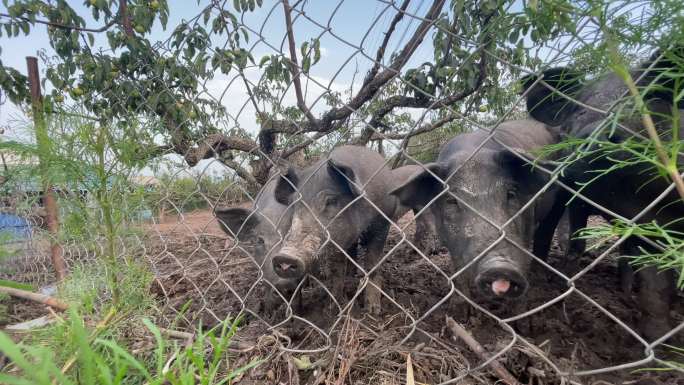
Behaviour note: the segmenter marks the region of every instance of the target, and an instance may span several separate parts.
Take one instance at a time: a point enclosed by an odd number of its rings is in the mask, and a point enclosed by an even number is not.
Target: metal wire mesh
[[[328,80],[298,66],[286,89],[273,91],[272,105],[298,104],[294,94],[304,92],[299,118],[280,114],[291,127],[282,138],[295,144],[290,162],[300,174],[291,174],[277,152],[267,152],[258,144],[232,159],[207,158],[191,171],[184,166],[150,187],[156,191],[153,214],[149,221],[131,220],[142,232],[117,243],[120,256],[132,254],[148,263],[154,275],[153,291],[161,301],[160,319],[190,328],[215,323],[240,312],[247,313],[245,332],[259,346],[268,335],[277,353],[315,356],[315,376],[332,381],[330,368],[338,368],[340,376],[384,383],[400,383],[403,355],[412,354],[422,382],[437,383],[493,382],[487,373],[493,363],[502,362],[521,379],[584,383],[586,378],[627,378],[631,369],[663,364],[681,372],[665,358],[665,341],[684,330],[684,319],[676,306],[671,310],[678,324],[664,336],[649,342],[636,326],[638,306],[621,298],[615,276],[617,250],[630,236],[619,237],[598,252],[588,252],[578,272],[564,268],[562,245],[553,249],[549,258],[540,258],[515,235],[519,221],[552,189],[564,189],[609,217],[635,224],[673,191],[674,184],[630,218],[602,206],[562,178],[568,164],[541,164],[497,136],[505,122],[524,116],[524,102],[530,88],[509,105],[509,109],[488,126],[477,116],[467,96],[450,103],[451,95],[431,94],[402,75],[402,67],[376,52],[387,25],[399,28],[396,53],[439,31],[469,47],[472,59],[490,60],[507,69],[515,66],[489,49],[485,42],[471,41],[434,21],[445,1],[423,2],[415,7],[381,0],[364,5],[376,15],[367,27],[360,42],[347,38],[340,14],[354,11],[341,0],[321,19],[306,0],[287,5],[294,26],[307,26],[310,37],[332,41],[349,53]],[[478,167],[478,158],[495,142],[547,176],[541,188],[504,220],[489,217],[449,182],[453,176],[469,167]],[[362,143],[387,156],[360,180],[342,173],[348,185],[359,193],[326,218],[320,218],[320,203],[311,196],[328,187],[315,184],[333,161],[330,151],[307,155],[305,144],[329,142],[329,151],[337,144],[354,143],[360,137],[373,138]],[[344,71],[367,66],[389,79],[379,88],[404,87],[427,101],[406,131],[395,133],[382,126],[357,102],[366,86],[353,80],[348,88],[339,86],[336,80]],[[255,64],[210,81],[195,78],[203,96],[227,107],[225,119],[212,123],[227,133],[260,116],[268,104],[254,95],[268,85],[266,72]],[[501,245],[510,246],[530,260],[528,299],[510,302],[486,301],[466,288],[473,270]],[[427,244],[414,237],[417,225],[438,239],[434,225],[438,202],[450,199],[491,228],[491,240],[474,255],[454,256],[434,241]],[[293,65],[281,0],[263,6],[264,19],[255,22],[244,12],[237,24],[251,33],[249,54],[271,54]],[[440,190],[422,207],[392,211],[382,206],[396,180],[390,176],[400,161],[417,165],[412,175],[424,171],[440,181]],[[439,120],[457,123],[462,131],[487,131],[448,175],[438,175],[414,148],[437,149],[454,135],[431,127]],[[287,243],[306,249],[302,236],[320,234],[314,247],[314,268],[285,292],[272,276],[272,259]],[[597,32],[586,22],[576,33],[542,45],[540,70],[514,69],[537,78],[532,85],[545,86],[541,70],[567,62],[564,52],[594,43]],[[30,274],[26,280],[41,285],[53,280],[46,247],[32,241],[24,244],[22,260],[11,259],[5,278]],[[279,194],[266,188],[261,191],[237,176],[236,169],[253,170],[259,158],[269,168],[267,185],[281,185],[294,191],[278,215],[267,214],[266,202]],[[445,329],[444,317],[463,312],[467,315],[459,319],[487,349],[486,359],[473,354]],[[221,228],[213,210],[230,206],[243,208],[249,213],[234,234]],[[63,245],[69,268],[90,263],[97,252],[77,243]],[[279,239],[266,250],[258,248],[259,234],[248,231],[248,221],[256,219],[267,224]],[[372,216],[382,229],[358,245],[355,217]],[[201,185],[211,171],[228,175],[218,191]],[[373,291],[380,292],[381,313],[371,314],[364,296]],[[390,233],[378,258],[370,259],[373,237],[384,240],[382,230]],[[363,101],[363,105],[387,102],[381,90]],[[163,56],[172,51],[170,39],[154,48]],[[214,2],[206,8],[215,15],[228,6],[221,2]],[[606,129],[615,111],[605,111],[604,124],[596,126],[596,132]],[[202,12],[185,23],[189,27],[201,23]],[[206,143],[218,153],[222,142]],[[179,180],[191,187],[178,193]],[[454,266],[451,259],[464,258],[465,264]],[[411,138],[422,132],[428,133],[418,142]],[[391,23],[396,14],[403,17],[402,23]],[[330,120],[333,114],[346,115],[343,119]],[[582,103],[572,94],[564,97]],[[374,190],[387,184],[381,194]],[[355,235],[347,241],[344,232]],[[312,221],[302,226],[305,217]]]

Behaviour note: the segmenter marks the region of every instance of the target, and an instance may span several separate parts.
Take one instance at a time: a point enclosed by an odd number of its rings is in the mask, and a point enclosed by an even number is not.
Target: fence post
[[[42,180],[43,198],[46,211],[48,230],[51,236],[51,257],[58,281],[64,280],[66,273],[66,266],[63,257],[63,250],[58,240],[59,225],[58,218],[58,208],[55,194],[53,190],[50,182],[48,166],[48,161],[45,157],[49,154],[50,148],[48,133],[43,109],[37,58],[35,57],[26,57],[27,62],[29,86],[31,94],[33,118],[35,127],[36,142],[38,149],[39,167]]]

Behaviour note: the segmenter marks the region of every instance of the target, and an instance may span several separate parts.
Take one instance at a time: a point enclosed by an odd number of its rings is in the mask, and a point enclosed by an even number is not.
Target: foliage
[[[165,174],[159,177],[159,185],[145,192],[145,201],[158,211],[162,208],[179,213],[200,209],[212,208],[214,204],[228,205],[240,202],[246,199],[248,190],[243,189],[242,184],[229,177],[214,178],[204,175],[197,177],[185,177],[174,175]]]
[[[104,263],[96,261],[82,266],[77,266],[72,269],[68,277],[58,285],[58,296],[72,308],[77,309],[80,314],[90,317],[95,317],[100,314],[105,314],[107,309],[114,305],[112,301],[113,293],[107,278],[108,274],[106,271],[107,267]],[[125,265],[116,267],[120,281],[117,285],[119,298],[119,311],[136,315],[147,313],[155,305],[150,293],[153,277],[149,267],[140,261],[132,261]]]
[[[291,154],[296,146],[312,147],[310,154],[320,153],[339,142],[368,143],[372,138],[367,129],[382,133],[409,134],[415,127],[402,109],[416,107],[432,113],[428,119],[439,119],[451,111],[467,113],[475,106],[486,105],[492,113],[503,114],[515,99],[515,91],[500,85],[509,83],[519,75],[520,68],[537,68],[540,63],[525,42],[538,43],[576,32],[578,19],[571,19],[572,3],[558,0],[536,2],[518,11],[518,2],[510,0],[453,0],[433,14],[436,29],[432,37],[433,57],[412,68],[403,68],[416,50],[409,44],[396,52],[385,52],[392,34],[405,15],[397,13],[359,91],[343,93],[329,91],[322,96],[329,109],[314,123],[302,100],[295,105],[282,104],[282,97],[301,76],[307,76],[322,59],[320,36],[303,36],[299,47],[290,55],[265,55],[257,62],[245,47],[255,35],[240,22],[240,14],[251,12],[263,5],[261,1],[234,1],[230,11],[223,2],[214,2],[198,11],[197,15],[176,26],[167,26],[170,9],[166,0],[127,0],[125,13],[120,2],[96,0],[86,2],[94,20],[104,24],[101,28],[86,27],[85,18],[65,1],[19,0],[7,5],[8,13],[1,18],[0,27],[8,38],[28,34],[39,25],[47,24],[49,40],[58,60],[45,71],[54,89],[44,102],[48,113],[65,110],[70,100],[82,106],[85,114],[105,126],[117,126],[124,131],[143,121],[150,122],[136,154],[141,160],[175,151],[192,166],[203,158],[214,157],[233,168],[245,179],[251,172],[262,184],[270,163],[264,155]],[[257,109],[255,120],[262,126],[259,134],[248,133],[237,124],[228,130],[221,130],[218,123],[228,117],[221,103],[205,94],[200,86],[218,73],[240,76]],[[2,90],[16,103],[27,102],[26,81],[15,69],[0,65]],[[148,40],[151,29],[157,23],[172,34],[162,47]],[[248,66],[261,68],[265,76],[256,85],[244,78]],[[352,111],[342,111],[352,99],[361,103],[353,109],[359,117],[352,122],[346,121]],[[396,66],[401,75],[391,82],[382,64]],[[107,49],[96,49],[94,34],[107,35]],[[261,164],[246,170],[233,160],[238,157]],[[314,132],[319,144],[301,144],[311,140]],[[297,4],[295,12],[304,12],[305,3]],[[419,29],[414,37],[419,42],[425,32]],[[208,139],[213,144],[209,149],[201,144]],[[506,60],[510,65],[501,67],[499,60]]]
[[[199,333],[191,345],[181,346],[174,342],[164,339],[160,330],[148,318],[142,321],[147,331],[154,336],[156,343],[153,356],[146,358],[137,356],[111,336],[99,336],[96,329],[91,330],[84,324],[78,313],[72,310],[64,323],[65,339],[74,350],[71,356],[77,359],[78,370],[65,371],[55,358],[63,355],[64,346],[51,344],[47,345],[37,344],[15,343],[6,335],[0,332],[0,352],[7,356],[18,370],[18,374],[0,373],[0,382],[7,384],[24,384],[49,385],[56,381],[61,384],[109,385],[138,383],[183,385],[199,383],[210,385],[230,384],[232,379],[258,365],[260,361],[256,360],[238,368],[231,367],[227,349],[238,327],[239,319],[225,321],[210,330]]]
[[[669,224],[659,224],[655,222],[640,224],[630,223],[616,218],[611,224],[593,226],[580,230],[576,237],[580,239],[592,240],[596,241],[591,248],[596,248],[608,241],[613,240],[615,236],[621,237],[626,236],[644,236],[655,241],[665,249],[661,252],[656,252],[640,249],[641,255],[629,256],[631,264],[638,267],[645,266],[656,266],[662,270],[672,269],[680,274],[676,285],[681,289],[684,289],[684,233],[668,229]]]

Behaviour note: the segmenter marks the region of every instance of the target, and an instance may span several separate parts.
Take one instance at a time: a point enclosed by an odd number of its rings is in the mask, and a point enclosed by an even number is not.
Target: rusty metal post
[[[46,209],[47,223],[48,230],[51,236],[51,257],[58,281],[64,280],[66,273],[66,266],[63,257],[63,250],[58,240],[59,225],[58,216],[59,218],[58,207],[56,197],[51,185],[49,176],[48,161],[45,157],[50,152],[50,146],[46,123],[43,110],[37,57],[27,57],[28,78],[31,95],[33,117],[35,128],[36,142],[38,149],[39,166],[41,173],[43,193],[43,201]]]

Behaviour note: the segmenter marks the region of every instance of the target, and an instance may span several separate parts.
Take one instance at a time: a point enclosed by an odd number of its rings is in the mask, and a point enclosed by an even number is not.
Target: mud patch
[[[514,307],[485,303],[474,297],[475,307],[460,300],[448,278],[453,273],[448,253],[443,248],[430,255],[422,255],[410,243],[414,229],[409,214],[399,224],[407,227],[406,238],[393,228],[385,250],[392,253],[382,264],[383,289],[389,298],[383,298],[383,315],[375,318],[365,312],[362,292],[357,288],[364,283],[363,274],[352,262],[348,263],[343,298],[333,298],[331,284],[339,275],[303,282],[294,298],[278,298],[273,306],[265,304],[264,298],[275,290],[259,278],[259,270],[252,258],[240,251],[240,246],[225,241],[203,214],[198,227],[179,226],[172,231],[156,228],[149,236],[148,256],[157,276],[155,292],[165,304],[164,315],[168,321],[181,319],[186,326],[211,325],[226,317],[245,312],[245,326],[239,338],[256,344],[248,355],[264,354],[270,358],[268,363],[241,379],[240,383],[305,383],[392,384],[403,383],[407,354],[411,354],[418,382],[437,383],[460,377],[459,383],[495,383],[498,379],[487,369],[479,369],[482,359],[453,337],[445,327],[445,316],[454,316],[489,353],[503,352],[498,360],[523,383],[547,384],[576,383],[684,384],[684,377],[671,373],[620,370],[562,379],[556,373],[596,370],[638,361],[645,358],[645,348],[628,330],[635,330],[639,314],[634,301],[621,293],[615,259],[608,257],[575,282],[573,291],[568,282],[538,263],[533,264],[528,299]],[[559,247],[555,245],[548,263],[565,273]],[[505,326],[497,320],[537,309],[536,313]],[[673,312],[676,322],[683,322],[681,296]],[[311,362],[306,368],[293,369],[293,362]],[[580,264],[589,264],[598,251],[584,257]],[[362,252],[357,264],[364,265]],[[661,348],[657,353],[669,357]]]

